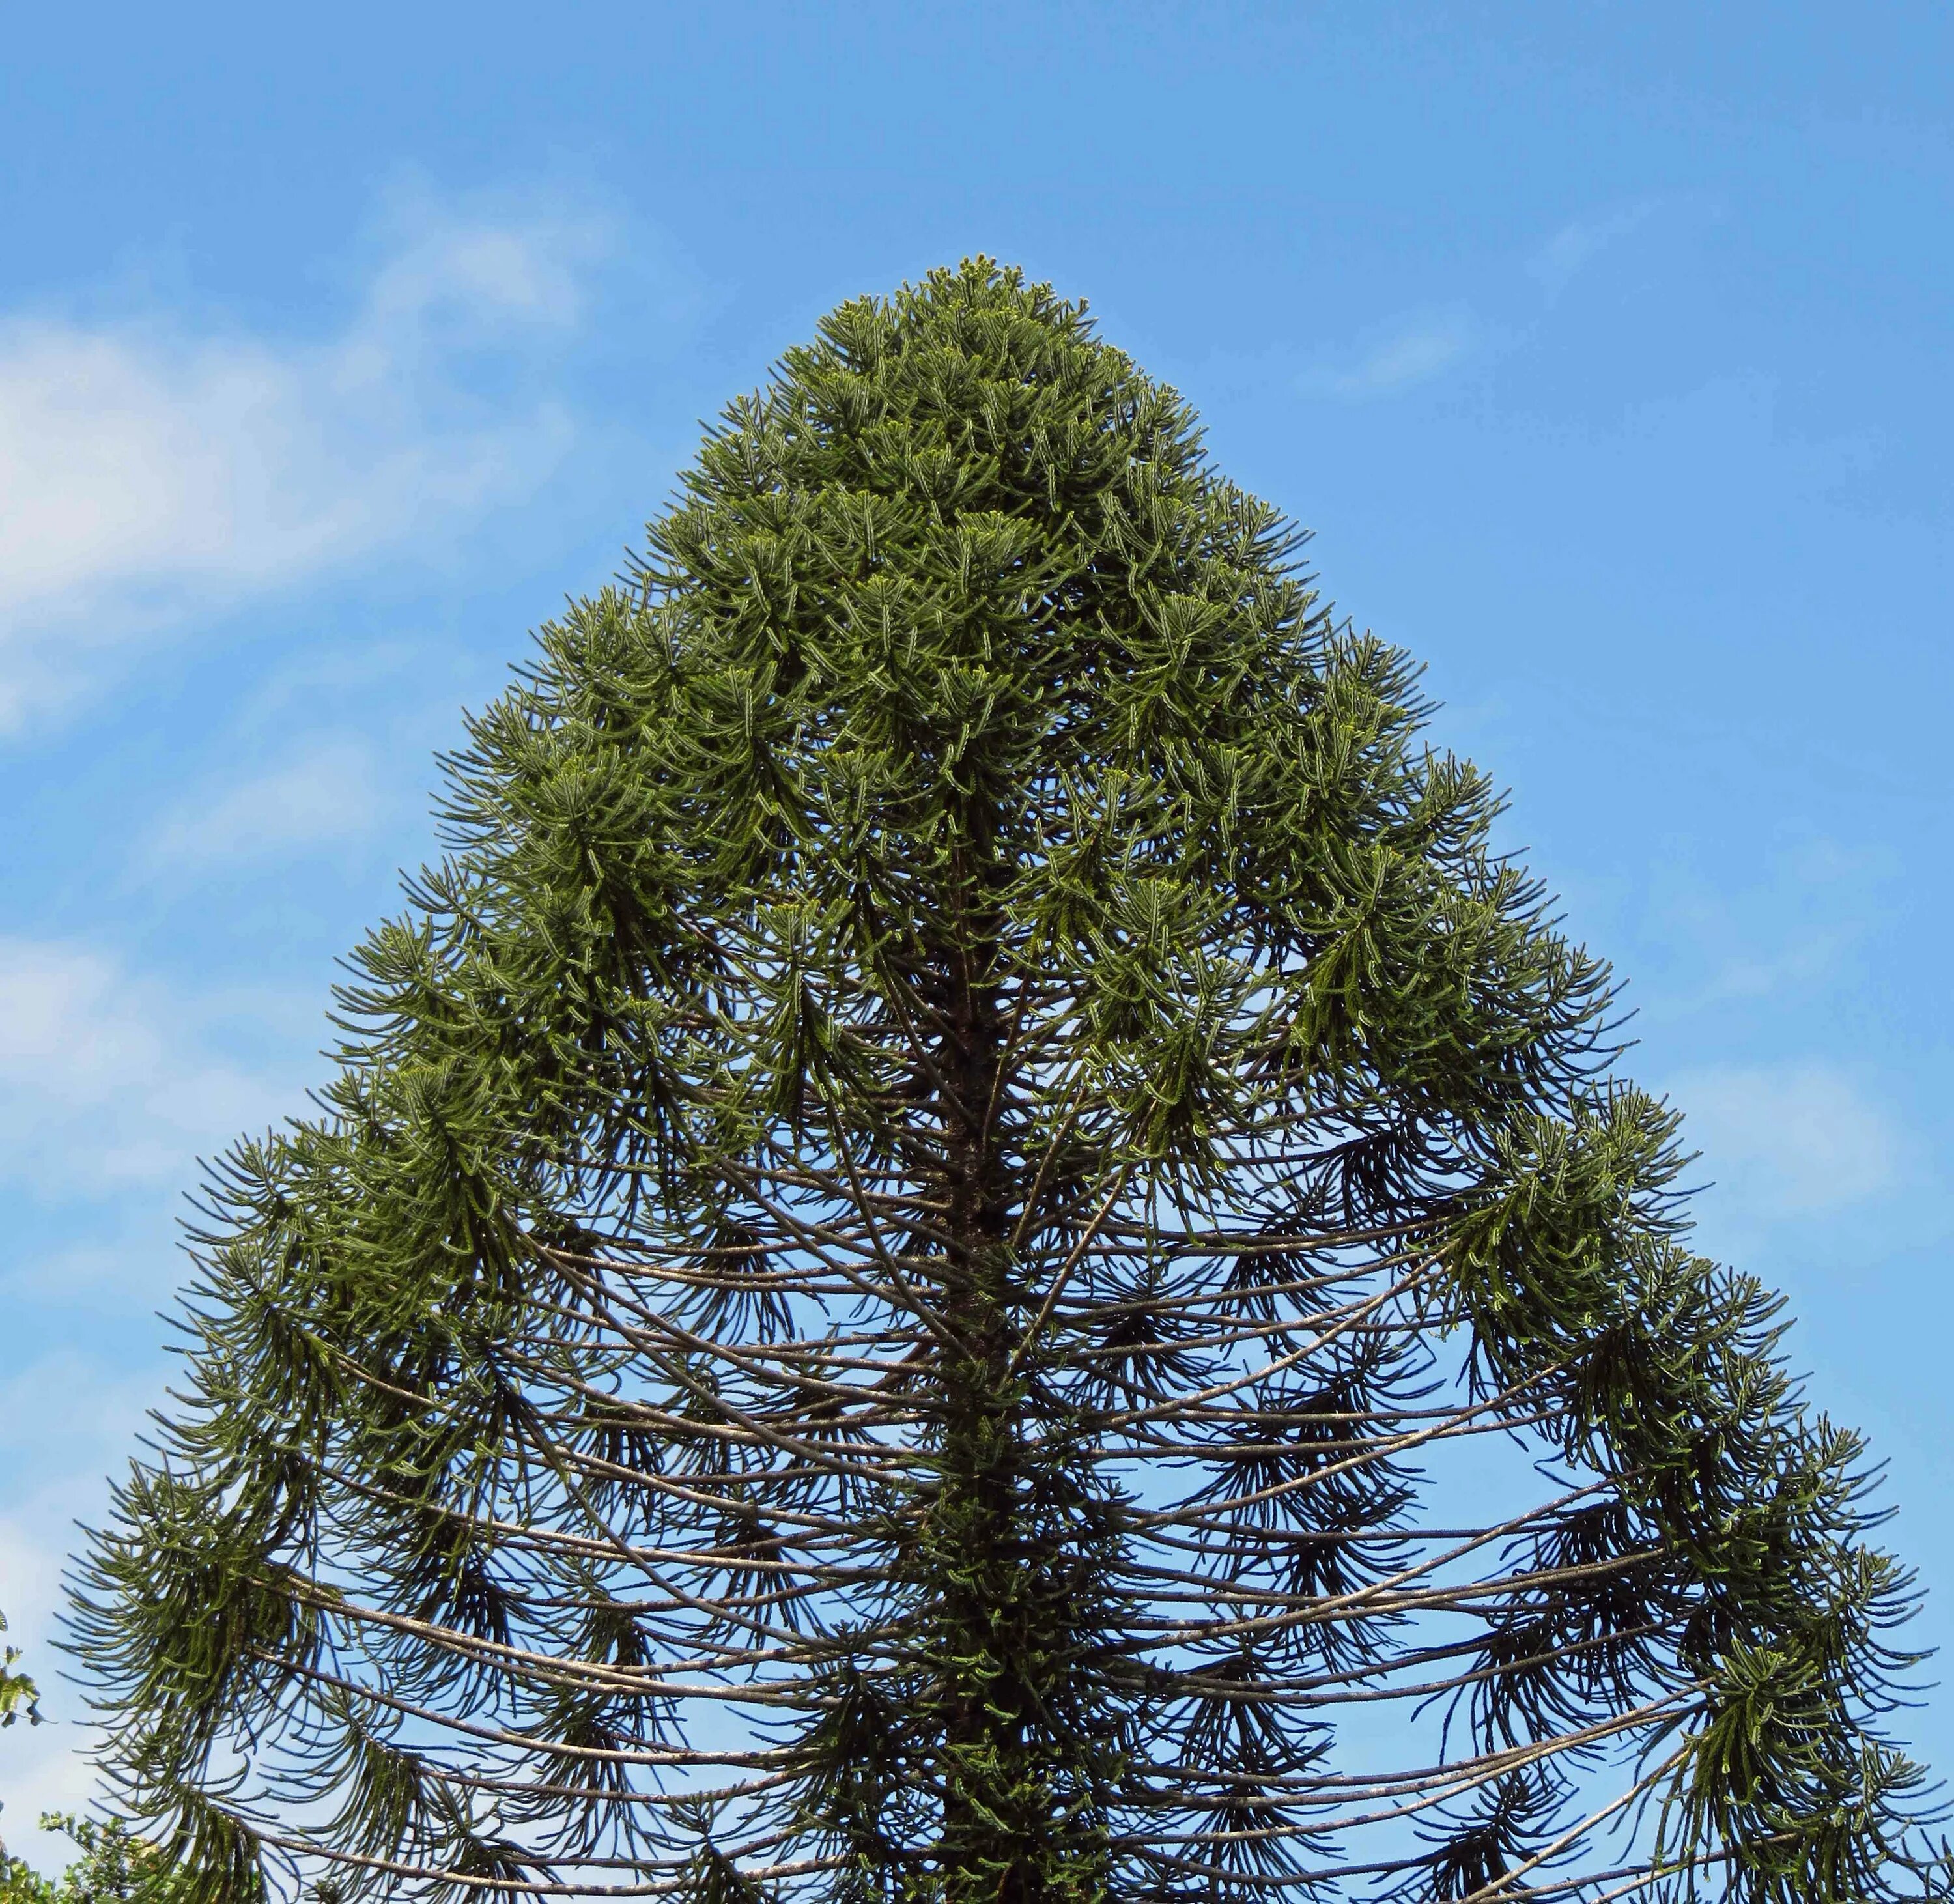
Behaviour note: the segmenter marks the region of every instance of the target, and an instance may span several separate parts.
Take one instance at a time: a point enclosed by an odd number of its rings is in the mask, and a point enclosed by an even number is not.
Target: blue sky
[[[177,1221],[197,1156],[297,1107],[316,1081],[334,963],[431,847],[432,762],[562,599],[609,577],[715,411],[834,303],[982,250],[1089,298],[1107,335],[1195,402],[1221,466],[1316,529],[1315,563],[1340,608],[1428,661],[1437,734],[1513,790],[1504,835],[1562,894],[1572,929],[1616,963],[1641,1042],[1633,1068],[1689,1111],[1706,1240],[1788,1292],[1814,1396],[1889,1459],[1896,1544],[1936,1592],[1918,1634],[1954,1641],[1949,1191],[1949,697],[1954,14],[1919,7],[1029,5],[380,6],[10,8],[0,111],[0,1600],[44,1677],[61,1560],[161,1390]],[[73,1701],[55,1692],[56,1726],[0,1734],[0,1831],[27,1850],[37,1809],[86,1796]],[[1909,1726],[1942,1767],[1954,1767],[1954,1687]]]

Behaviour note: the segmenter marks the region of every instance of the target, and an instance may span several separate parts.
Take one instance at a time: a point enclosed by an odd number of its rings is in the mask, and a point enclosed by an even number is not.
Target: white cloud
[[[114,1372],[74,1349],[61,1347],[0,1381],[0,1454],[9,1467],[9,1500],[20,1497],[19,1478],[32,1475],[44,1496],[52,1478],[71,1470],[94,1475],[106,1472],[133,1448],[147,1409],[158,1399],[157,1385],[149,1373]],[[8,1595],[0,1580],[0,1607],[13,1620],[17,1610],[40,1604],[33,1594]],[[58,1508],[64,1486],[48,1504]],[[71,1497],[67,1509],[71,1516],[77,1504]],[[0,1575],[11,1563],[0,1559]]]
[[[1464,357],[1476,344],[1476,329],[1468,313],[1456,309],[1406,317],[1368,334],[1350,353],[1320,360],[1297,379],[1297,388],[1305,395],[1359,401],[1392,395],[1437,375]]]
[[[0,725],[86,677],[92,650],[353,562],[528,492],[561,457],[570,427],[560,407],[533,397],[470,397],[464,372],[488,350],[508,356],[576,323],[605,234],[591,218],[533,209],[503,218],[461,218],[420,200],[395,218],[394,243],[341,333],[320,342],[295,342],[149,316],[104,323],[27,313],[0,316]]]
[[[1527,271],[1542,287],[1550,300],[1557,298],[1575,275],[1603,250],[1641,225],[1657,208],[1657,200],[1648,198],[1635,203],[1605,218],[1572,222],[1563,227],[1528,260]]]
[[[17,1516],[0,1517],[0,1613],[5,1613],[10,1626],[6,1644],[37,1654],[48,1640],[59,1596],[60,1559]],[[33,1665],[21,1664],[45,1693],[47,1678],[38,1656]],[[20,1381],[17,1378],[0,1387],[0,1398],[13,1403]]]
[[[262,775],[221,790],[209,790],[181,802],[165,815],[149,840],[146,856],[153,866],[208,866],[250,859],[270,853],[319,847],[356,838],[369,831],[381,816],[378,763],[369,746],[356,740],[324,739],[313,743],[289,762]]]
[[[58,1722],[36,1728],[18,1726],[0,1735],[0,1783],[5,1786],[6,1812],[0,1819],[0,1836],[10,1855],[18,1856],[43,1874],[57,1874],[79,1855],[72,1843],[61,1835],[39,1830],[37,1820],[45,1813],[86,1816],[99,1793],[99,1781],[87,1753],[88,1731],[80,1723]]]
[[[185,1180],[194,1155],[218,1148],[242,1129],[263,1127],[294,1108],[291,1094],[228,1061],[211,1048],[192,1003],[130,977],[113,959],[85,946],[0,939],[0,1174],[52,1202]]]
[[[74,1854],[71,1844],[36,1827],[42,1811],[80,1813],[87,1810],[98,1783],[87,1753],[90,1736],[80,1700],[63,1677],[68,1664],[55,1648],[63,1563],[61,1547],[77,1512],[97,1513],[103,1491],[93,1475],[43,1490],[20,1510],[0,1515],[0,1607],[10,1623],[6,1643],[21,1648],[20,1667],[36,1680],[46,1723],[36,1726],[20,1723],[0,1731],[0,1835],[9,1852],[43,1871],[60,1870]],[[14,1383],[2,1393],[8,1404],[14,1402]]]
[[[1903,1152],[1902,1136],[1884,1110],[1868,1099],[1855,1079],[1834,1065],[1807,1063],[1709,1067],[1675,1079],[1670,1095],[1685,1114],[1686,1147],[1701,1152],[1693,1176],[1715,1183],[1711,1208],[1727,1220],[1744,1226],[1830,1213],[1862,1202],[1893,1184]]]

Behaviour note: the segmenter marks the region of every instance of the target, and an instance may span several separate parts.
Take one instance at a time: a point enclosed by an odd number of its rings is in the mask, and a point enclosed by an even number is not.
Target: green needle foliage
[[[213,1904],[278,1894],[451,1899],[674,1896],[711,1904],[1252,1904],[1261,1899],[1862,1900],[1946,1889],[1918,1832],[1923,1775],[1885,1740],[1908,1579],[1876,1551],[1860,1443],[1804,1408],[1779,1362],[1775,1299],[1689,1248],[1674,1114],[1618,1079],[1606,971],[1558,932],[1541,887],[1487,844],[1497,799],[1474,768],[1427,746],[1412,666],[1320,605],[1286,520],[1211,468],[1187,405],[1095,336],[1081,307],[983,260],[838,310],[712,432],[627,583],[571,607],[448,766],[448,856],[356,955],[338,1071],[316,1117],[230,1153],[209,1190],[183,1399],[92,1547],[75,1610],[124,1805]]]

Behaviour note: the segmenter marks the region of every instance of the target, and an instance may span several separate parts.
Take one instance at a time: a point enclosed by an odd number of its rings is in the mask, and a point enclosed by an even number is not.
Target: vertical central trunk
[[[945,1029],[938,1054],[947,1210],[944,1312],[959,1341],[944,1366],[942,1466],[932,1517],[938,1664],[943,1704],[944,1812],[936,1863],[946,1899],[964,1904],[1036,1896],[1043,1782],[1026,1759],[1027,1730],[1034,1717],[1035,1668],[1027,1655],[1022,1435],[1011,1357],[1016,1345],[1007,1258],[1007,1183],[991,1114],[1006,1053],[991,978],[996,936],[974,881],[958,866],[953,875],[952,932],[944,964]]]

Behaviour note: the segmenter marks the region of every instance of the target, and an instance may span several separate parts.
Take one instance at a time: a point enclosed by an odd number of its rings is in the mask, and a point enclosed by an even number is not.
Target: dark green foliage
[[[231,1153],[211,1188],[184,1400],[95,1545],[76,1613],[121,1790],[211,1904],[240,1904],[323,1874],[350,1896],[834,1898],[872,1904],[1658,1895],[1803,1904],[1944,1889],[1908,1829],[1921,1775],[1880,1738],[1907,1582],[1874,1551],[1858,1444],[1805,1411],[1778,1365],[1772,1299],[1688,1248],[1673,1115],[1614,1077],[1606,973],[1556,931],[1540,888],[1487,846],[1497,802],[1475,770],[1426,747],[1412,666],[1318,605],[1285,521],[1208,466],[1191,414],[1046,290],[981,263],[839,310],[709,438],[630,584],[573,606],[449,768],[451,856],[357,954],[341,1070],[320,1117]]]

